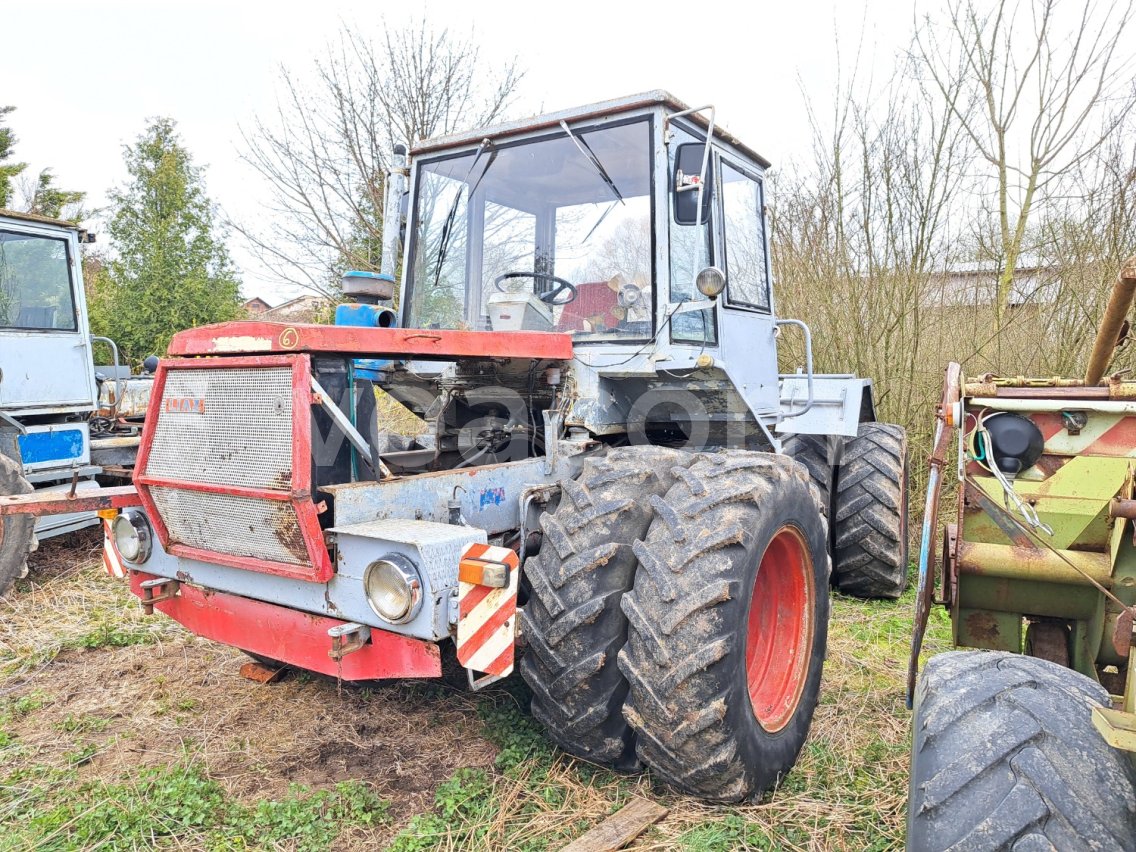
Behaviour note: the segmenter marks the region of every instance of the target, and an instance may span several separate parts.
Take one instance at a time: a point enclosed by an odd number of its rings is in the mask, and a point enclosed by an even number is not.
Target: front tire
[[[1136,850],[1136,775],[1124,755],[1107,745],[1091,723],[1091,705],[1110,706],[1108,692],[1085,676],[1040,659],[1004,652],[968,651],[944,653],[929,660],[915,693],[908,825],[909,850],[1063,850]]]
[[[829,566],[826,523],[819,496],[804,467],[782,455],[735,451],[703,456],[685,471],[664,498],[653,498],[656,517],[644,541],[634,547],[640,563],[633,589],[622,601],[632,629],[618,662],[631,687],[623,712],[637,734],[637,754],[663,780],[682,791],[715,801],[741,801],[776,784],[794,764],[809,728],[818,696],[827,635]]]
[[[663,447],[639,446],[616,449],[604,456],[586,462],[577,480],[562,483],[562,497],[556,510],[541,517],[544,541],[538,556],[527,559],[523,570],[532,590],[522,616],[522,634],[528,647],[519,669],[533,692],[531,710],[561,749],[592,762],[627,770],[638,769],[632,734],[621,712],[627,686],[615,660],[627,637],[627,620],[619,606],[623,594],[631,588],[637,563],[631,545],[646,533],[652,514],[649,498],[664,493],[674,481],[673,468],[691,461],[692,455]]]

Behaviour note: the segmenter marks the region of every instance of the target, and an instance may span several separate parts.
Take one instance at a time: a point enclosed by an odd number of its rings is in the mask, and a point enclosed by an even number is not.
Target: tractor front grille
[[[204,550],[274,562],[297,565],[307,564],[309,557],[291,502],[185,490],[155,485],[151,490],[152,497],[167,528],[171,541]]]
[[[332,572],[311,495],[311,467],[295,469],[296,448],[310,446],[311,409],[295,410],[295,399],[308,399],[310,363],[304,355],[163,361],[155,379],[155,393],[148,416],[149,444],[136,477],[144,501],[161,522],[158,532],[164,547],[180,555],[309,580],[325,581]]]
[[[292,368],[286,366],[258,368],[169,369],[159,404],[147,472],[151,476],[197,483],[290,491],[292,479],[293,435]]]

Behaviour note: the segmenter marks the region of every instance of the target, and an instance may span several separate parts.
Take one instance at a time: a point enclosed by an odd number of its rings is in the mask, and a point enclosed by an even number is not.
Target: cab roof
[[[0,207],[0,219],[9,218],[44,225],[49,225],[75,231],[80,231],[84,230],[80,226],[73,222],[51,218],[32,213],[4,209]]]
[[[411,155],[415,156],[476,143],[484,139],[510,136],[556,126],[562,121],[570,122],[607,116],[653,106],[663,106],[670,112],[683,112],[691,107],[665,90],[652,91],[516,120],[487,127],[478,128],[416,142],[411,146]],[[768,168],[771,163],[716,123],[714,130],[715,138],[728,143],[755,160],[764,168]],[[705,129],[709,121],[701,112],[684,117]]]

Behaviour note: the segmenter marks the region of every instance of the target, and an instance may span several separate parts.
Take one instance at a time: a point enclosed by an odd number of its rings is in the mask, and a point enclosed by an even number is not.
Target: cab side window
[[[764,311],[770,311],[770,301],[763,208],[763,189],[760,181],[733,167],[723,159],[721,166],[721,192],[724,215],[724,234],[726,249],[727,298],[730,304],[755,308]]]
[[[680,225],[675,220],[673,193],[667,193],[672,196],[670,216],[670,301],[675,303],[702,299],[694,284],[698,271],[713,264],[711,221],[698,225]],[[669,323],[672,342],[711,345],[717,344],[716,312],[713,308],[674,315]],[[668,148],[668,174],[674,174],[676,151],[681,143],[699,143],[703,141],[680,127],[674,127],[674,136]],[[712,158],[710,168],[715,166]]]

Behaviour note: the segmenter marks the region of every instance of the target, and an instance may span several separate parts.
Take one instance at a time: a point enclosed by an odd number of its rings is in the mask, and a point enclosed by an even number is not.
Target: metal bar
[[[1114,285],[1086,368],[1085,385],[1095,385],[1101,380],[1112,358],[1118,343],[1121,330],[1127,314],[1136,295],[1136,256],[1126,262]]]
[[[51,492],[43,491],[26,494],[0,496],[0,516],[25,514],[39,516],[117,509],[141,505],[141,501],[134,486],[118,486],[91,492],[82,492],[70,497],[57,491]]]
[[[1112,583],[1111,560],[1108,554],[1083,551],[1027,549],[1019,546],[960,541],[958,545],[958,565],[960,575],[989,576],[1013,580],[1025,580],[1033,582],[1051,582],[1069,585],[1086,585],[1110,587]]]
[[[332,419],[358,451],[363,454],[375,473],[384,479],[391,478],[392,474],[379,458],[376,449],[371,446],[351,423],[349,419],[338,407],[319,383],[313,374],[310,379],[311,387],[319,397],[320,403]]]
[[[115,370],[115,398],[111,410],[110,418],[113,420],[117,417],[119,407],[125,387],[125,383],[120,376],[120,357],[118,348],[116,343],[108,337],[91,335],[91,342],[98,341],[107,343],[112,351]]]
[[[328,353],[356,357],[391,356],[395,358],[410,356],[420,360],[451,360],[464,357],[569,360],[573,356],[572,337],[566,333],[517,331],[486,333],[482,331],[472,331],[293,324],[253,321],[238,321],[197,327],[180,332],[172,339],[167,353],[172,356],[235,355],[246,353]],[[216,366],[205,361],[202,366]],[[175,364],[180,368],[189,365]]]
[[[136,483],[149,487],[163,487],[181,490],[220,494],[244,498],[289,501],[295,496],[291,491],[277,490],[185,480],[154,476],[147,474],[136,474],[134,478]]]
[[[1136,520],[1136,500],[1119,498],[1115,498],[1110,502],[1109,509],[1109,515],[1113,518],[1121,518],[1131,520]]]
[[[321,562],[310,564],[305,563],[295,564],[274,561],[257,557],[237,555],[195,547],[173,541],[165,549],[172,555],[202,562],[264,574],[269,574],[314,583],[326,583],[335,572],[329,560],[325,558]],[[153,521],[156,517],[147,512],[148,517]]]
[[[386,176],[387,182],[386,193],[384,201],[383,220],[382,253],[380,265],[381,272],[394,278],[397,270],[399,238],[401,219],[401,202],[405,189],[407,161],[406,150],[403,146],[397,145],[393,153],[392,165]]]
[[[995,386],[994,391],[997,399],[1037,399],[1044,400],[1048,399],[1067,400],[1107,400],[1111,398],[1110,388],[1105,386],[1085,387],[1015,387]]]
[[[784,325],[795,325],[802,330],[805,340],[806,350],[807,396],[806,403],[801,410],[783,414],[781,418],[786,419],[800,416],[810,411],[814,404],[814,378],[813,353],[810,328],[803,321],[795,319],[781,319],[775,321],[776,326],[780,327]]]
[[[958,403],[961,380],[961,367],[952,361],[945,371],[943,392],[936,414],[936,425],[929,463],[929,472],[919,553],[918,576],[918,588],[910,654],[908,664],[906,702],[908,709],[912,708],[921,648],[931,607],[934,600],[935,543],[942,475],[952,434],[955,430],[955,409]],[[944,588],[947,583],[944,573]]]
[[[1136,401],[1100,400],[1065,400],[1049,398],[1040,400],[1010,399],[1002,397],[975,397],[967,400],[968,408],[986,408],[991,410],[1029,412],[1059,412],[1073,410],[1120,414],[1136,414]]]

